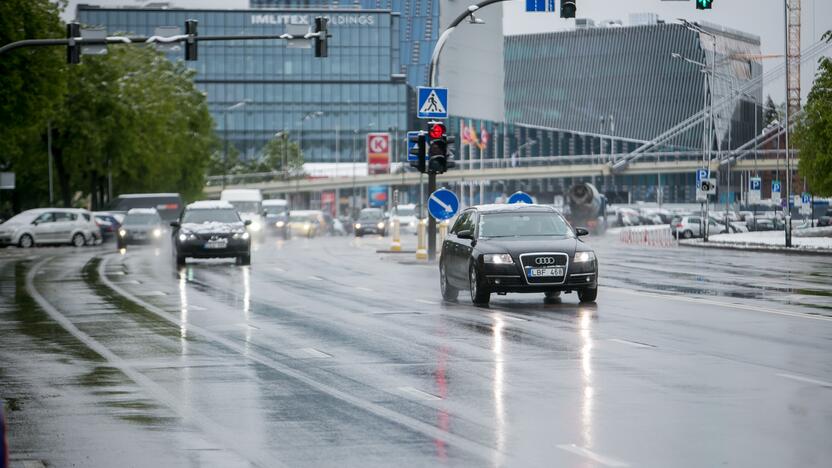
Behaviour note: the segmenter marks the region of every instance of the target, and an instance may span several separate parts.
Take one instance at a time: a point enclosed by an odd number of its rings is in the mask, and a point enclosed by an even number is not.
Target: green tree
[[[812,89],[809,94],[803,117],[798,123],[796,130],[796,144],[800,151],[799,171],[802,176],[806,178],[813,193],[822,196],[832,196],[832,60],[826,56],[819,60],[819,68]],[[823,35],[827,41],[832,41],[832,30]]]
[[[0,55],[0,169],[16,172],[15,209],[36,206],[48,200],[47,151],[45,137],[48,123],[54,119],[66,90],[64,49],[51,47],[18,49]],[[0,5],[0,45],[26,39],[64,37],[65,31],[59,15],[64,3],[47,0],[1,0]],[[9,199],[4,192],[4,200]]]
[[[298,143],[288,140],[288,135],[285,135],[280,138],[274,138],[270,140],[264,145],[262,157],[252,162],[248,165],[249,172],[276,172],[281,173],[285,172],[294,173],[303,168],[304,159]]]
[[[768,126],[775,121],[779,121],[780,119],[778,109],[773,100],[770,94],[767,98],[764,109],[764,126]]]
[[[82,63],[70,68],[67,95],[53,133],[53,155],[63,203],[69,205],[76,191],[91,195],[93,207],[105,205],[109,175],[112,175],[114,192],[178,191],[188,198],[198,197],[201,193],[211,154],[216,150],[217,142],[205,97],[193,84],[193,72],[181,62],[172,62],[151,48],[128,46],[111,46],[107,55],[84,57]]]

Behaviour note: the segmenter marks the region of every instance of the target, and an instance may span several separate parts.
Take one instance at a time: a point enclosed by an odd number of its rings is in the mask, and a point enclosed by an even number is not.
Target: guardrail
[[[619,233],[619,240],[625,244],[655,247],[671,247],[676,245],[676,241],[669,226],[636,226],[623,228]]]

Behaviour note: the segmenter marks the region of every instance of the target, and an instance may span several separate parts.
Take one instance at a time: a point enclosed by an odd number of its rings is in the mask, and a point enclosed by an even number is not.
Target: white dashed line
[[[442,399],[437,396],[417,389],[412,387],[399,387],[397,390],[401,393],[405,394],[411,397],[421,400],[436,401]]]
[[[274,270],[278,272],[285,273],[286,271],[285,269],[277,267],[275,267]]]
[[[564,444],[556,446],[561,449],[588,459],[609,467],[630,467],[628,463],[605,456],[593,452],[583,447],[572,444]]]
[[[360,291],[369,292],[373,292],[375,291],[369,288],[357,286],[357,287],[353,288]]]
[[[416,299],[415,302],[431,305],[438,305],[439,303],[440,302],[426,300],[420,299]]]
[[[316,281],[324,281],[324,279],[317,276],[308,276],[308,279]]]
[[[325,353],[314,348],[302,348],[290,350],[286,353],[291,357],[300,359],[307,358],[331,358],[332,355]]]
[[[141,292],[137,294],[140,296],[165,296],[168,294],[166,293],[161,291],[155,290],[157,291],[153,291]]]
[[[832,388],[832,382],[828,382],[807,377],[789,374],[776,374],[777,376],[793,380],[816,385]]]
[[[656,346],[638,342],[628,340],[613,338],[614,339],[609,339],[609,341],[627,345],[639,348],[655,348]]]

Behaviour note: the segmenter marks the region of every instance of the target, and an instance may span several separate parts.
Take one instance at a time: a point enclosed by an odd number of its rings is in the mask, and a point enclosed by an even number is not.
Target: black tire
[[[18,242],[18,246],[21,248],[29,248],[34,247],[35,244],[32,236],[28,234],[23,234],[20,238]]]
[[[120,240],[118,241],[117,242],[117,250],[127,249],[126,248],[126,243]]]
[[[584,288],[578,290],[578,298],[581,303],[588,303],[595,302],[596,300],[598,289],[597,287],[593,288]]]
[[[74,247],[82,247],[87,244],[87,241],[85,237],[82,233],[77,233],[72,236],[71,243]]]
[[[692,238],[693,236],[693,235],[692,231],[688,230],[685,230],[682,235],[683,238],[688,239]]]
[[[487,287],[482,282],[479,277],[476,267],[472,265],[469,271],[469,284],[471,299],[474,304],[478,306],[487,306],[489,303],[491,294]]]
[[[184,267],[186,264],[186,257],[181,255],[177,253],[175,258],[177,267]]]
[[[355,237],[361,237],[364,235],[357,232],[355,233]]]
[[[440,288],[442,296],[445,301],[456,301],[458,298],[459,290],[450,285],[447,278],[444,262],[440,262]]]
[[[251,257],[250,253],[248,254],[237,257],[237,263],[240,265],[246,266],[251,264]]]

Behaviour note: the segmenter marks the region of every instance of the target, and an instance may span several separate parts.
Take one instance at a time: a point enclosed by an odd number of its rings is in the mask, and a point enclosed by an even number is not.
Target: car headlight
[[[513,259],[510,254],[484,254],[484,262],[492,264],[514,264]]]
[[[127,235],[127,231],[124,229],[119,229],[118,233],[120,237],[125,237]]]
[[[182,242],[184,242],[190,240],[195,240],[196,236],[192,233],[188,232],[180,232],[178,239]]]
[[[379,222],[377,225],[378,229],[382,229],[384,228],[384,224],[383,222]]]
[[[159,238],[161,235],[161,229],[157,228],[155,228],[152,233],[155,238]]]
[[[355,229],[359,229],[361,228],[361,224],[359,223],[357,223],[354,225]]]
[[[285,226],[285,222],[283,221],[277,221],[275,225],[278,228],[283,228]]]
[[[247,240],[251,237],[249,233],[245,231],[240,231],[242,232],[235,232],[232,237],[234,239],[238,239]]]
[[[256,232],[260,231],[262,227],[260,223],[256,221],[254,221],[249,225],[249,229],[254,232]]]
[[[309,230],[311,227],[311,223],[306,222],[306,223],[303,224],[303,228],[306,230]]]
[[[595,260],[595,256],[594,252],[586,251],[581,252],[576,252],[573,258],[573,263],[582,263],[591,261]]]

